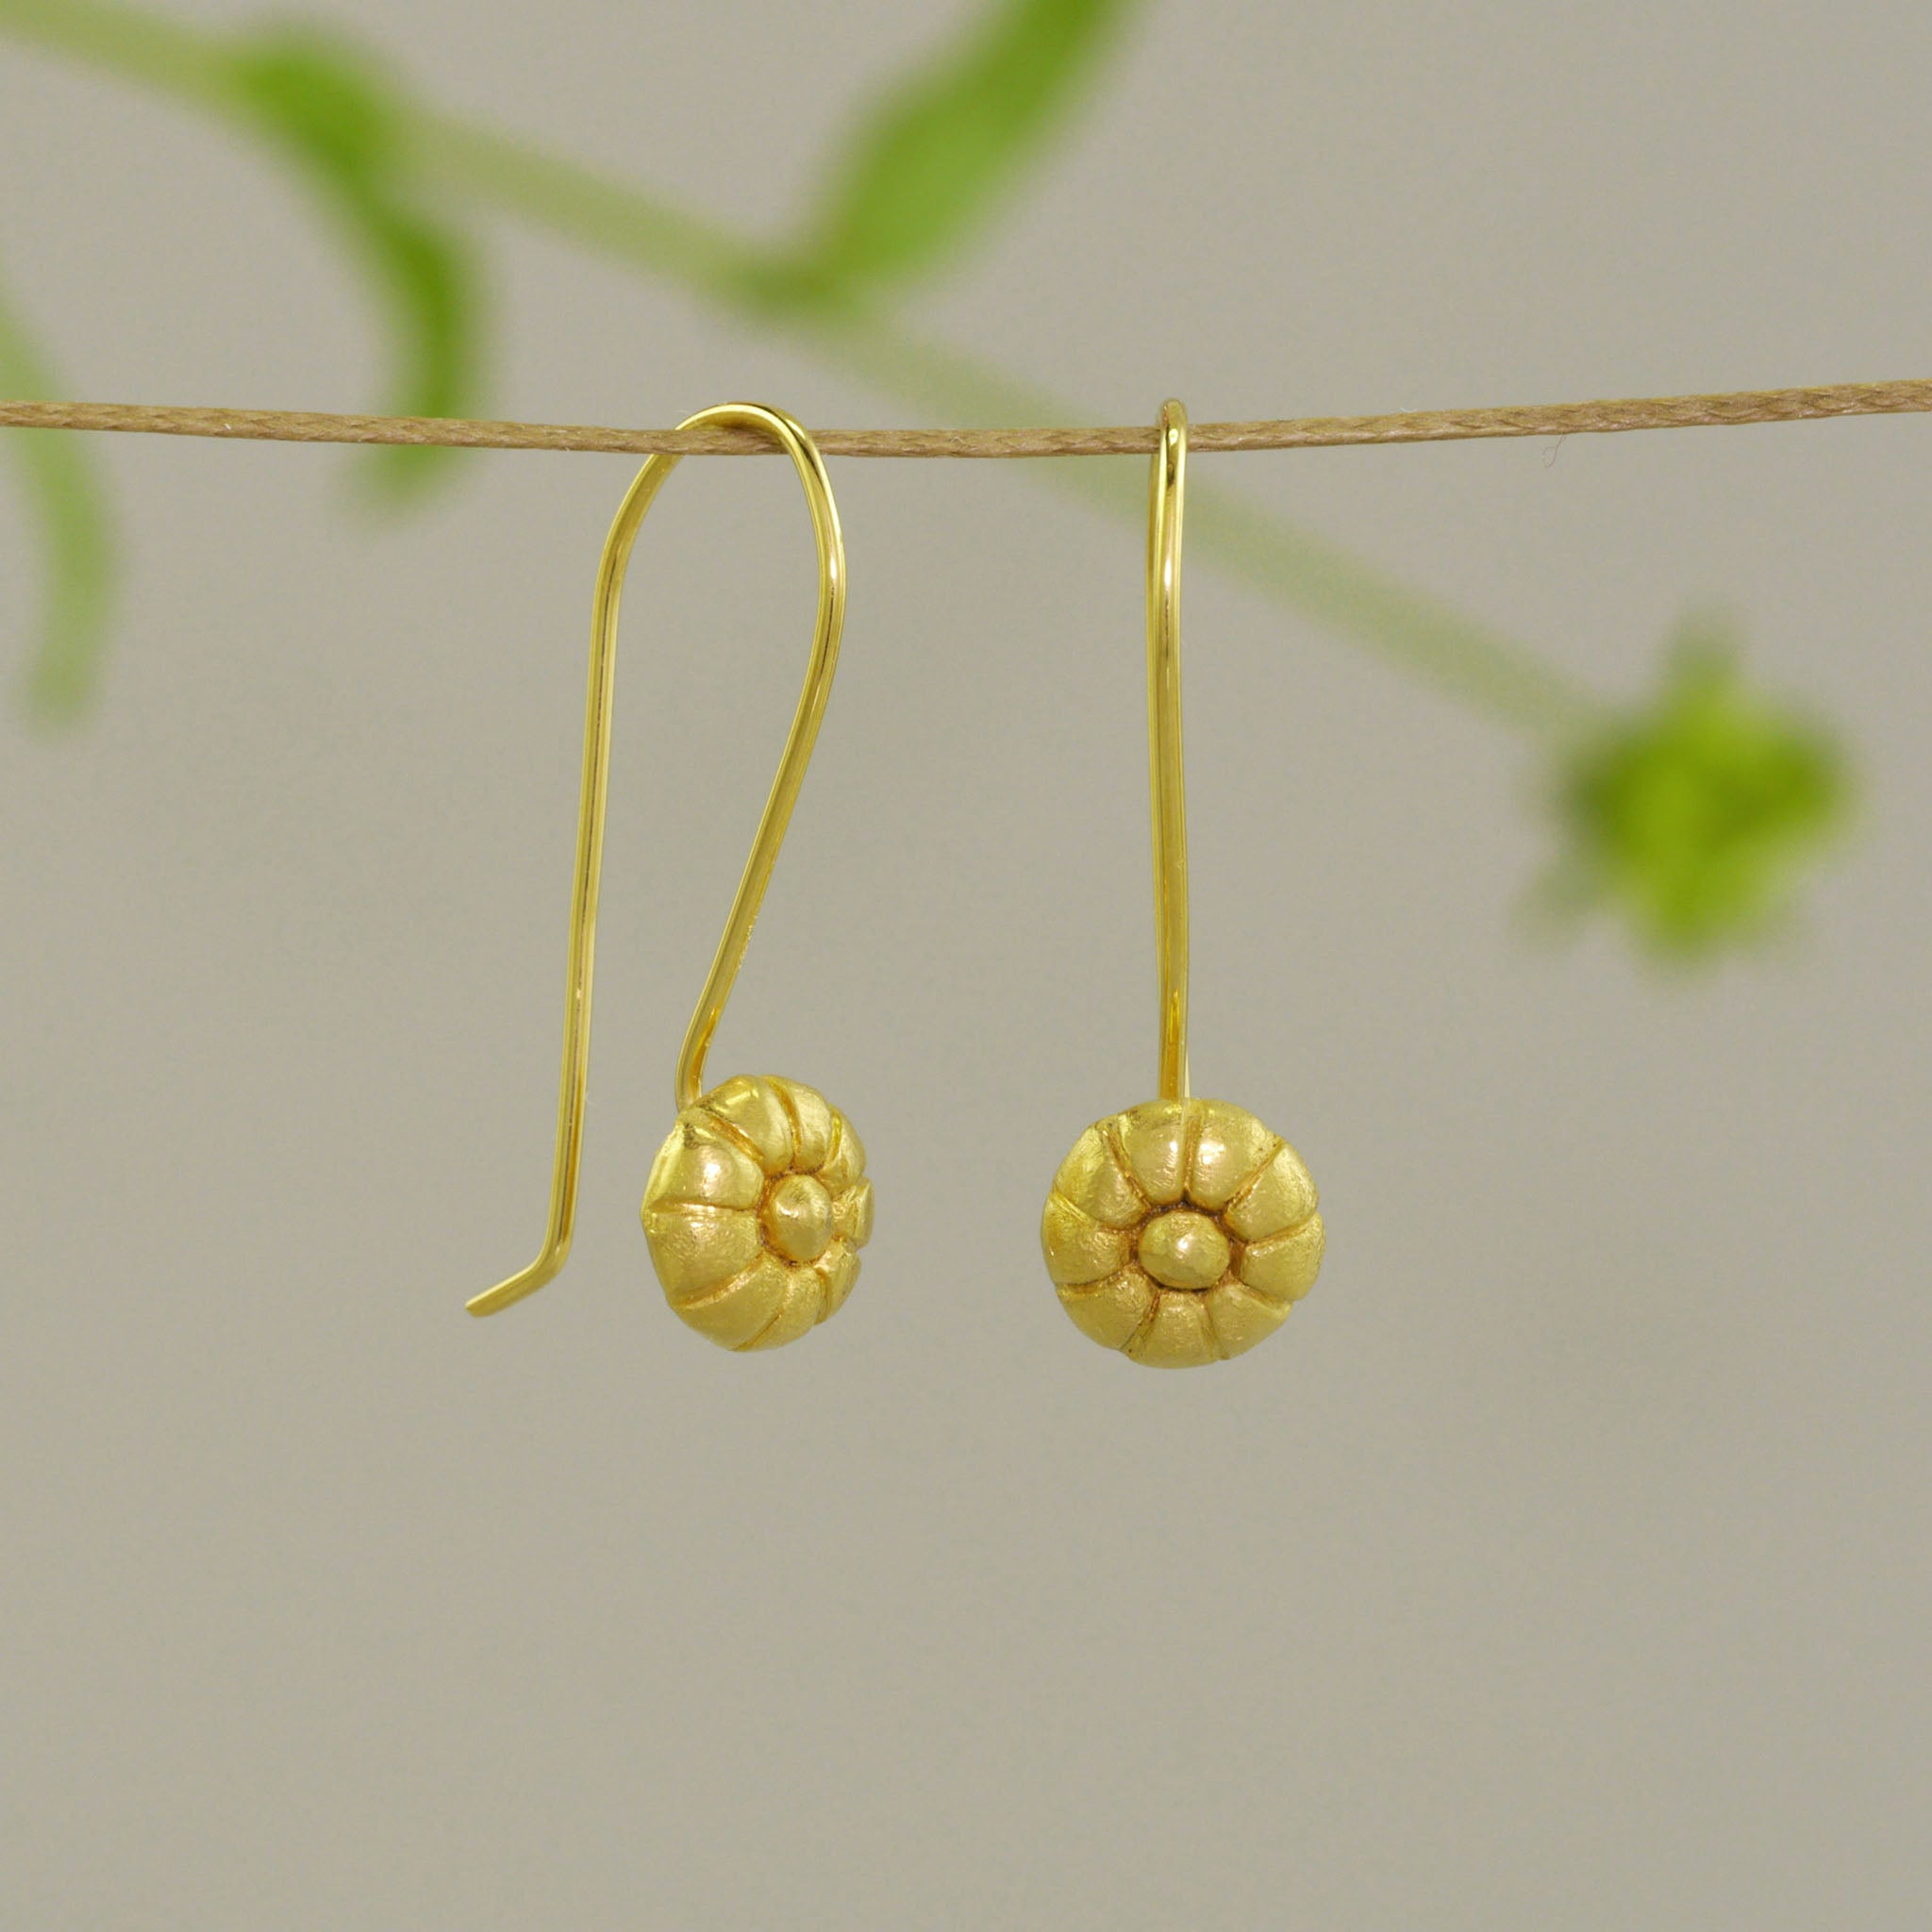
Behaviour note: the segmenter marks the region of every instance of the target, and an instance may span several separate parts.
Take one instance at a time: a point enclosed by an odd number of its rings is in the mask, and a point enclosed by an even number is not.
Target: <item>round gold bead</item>
[[[653,1162],[641,1214],[654,1262],[669,1304],[689,1324],[721,1345],[737,1351],[771,1347],[796,1339],[841,1307],[858,1274],[858,1254],[872,1232],[873,1206],[863,1145],[848,1122],[810,1087],[774,1076],[734,1076],[682,1111]]]
[[[1186,1208],[1174,1208],[1152,1216],[1142,1224],[1137,1243],[1139,1263],[1153,1279],[1166,1289],[1206,1291],[1228,1273],[1232,1244],[1212,1217]]]
[[[1191,1100],[1148,1102],[1096,1124],[1081,1136],[1058,1172],[1042,1216],[1041,1240],[1047,1267],[1070,1318],[1091,1339],[1151,1366],[1184,1367],[1229,1358],[1271,1335],[1314,1281],[1324,1254],[1324,1230],[1313,1182],[1295,1150],[1244,1110],[1223,1101]]]
[[[792,1262],[815,1262],[830,1243],[834,1232],[831,1198],[822,1182],[814,1175],[792,1173],[781,1177],[767,1190],[761,1211],[761,1225],[767,1242]]]

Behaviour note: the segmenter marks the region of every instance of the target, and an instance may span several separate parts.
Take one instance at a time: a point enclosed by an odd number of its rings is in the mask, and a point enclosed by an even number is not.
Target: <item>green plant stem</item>
[[[240,108],[219,37],[115,0],[5,0],[0,6],[0,25],[14,38],[66,56],[206,108],[234,111]]]
[[[774,307],[758,290],[773,252],[624,182],[471,121],[410,104],[414,161],[425,183],[675,282],[742,321],[780,331],[907,406],[970,425],[1083,421],[1087,413],[941,342],[916,336],[877,306]],[[1392,578],[1374,565],[1227,492],[1196,484],[1191,494],[1190,547],[1286,607],[1366,644],[1501,724],[1535,739],[1564,744],[1603,715],[1598,700],[1526,648]],[[229,41],[115,0],[0,0],[0,32],[166,93],[253,135],[248,114],[233,80]],[[1027,464],[1069,492],[1139,523],[1146,513],[1140,468],[1086,458]]]
[[[30,503],[41,525],[47,570],[44,613],[26,680],[29,713],[53,722],[74,717],[84,706],[95,681],[113,598],[115,573],[109,514],[87,451],[63,435],[30,431],[11,441]],[[0,291],[0,392],[25,397],[54,393],[54,375]]]

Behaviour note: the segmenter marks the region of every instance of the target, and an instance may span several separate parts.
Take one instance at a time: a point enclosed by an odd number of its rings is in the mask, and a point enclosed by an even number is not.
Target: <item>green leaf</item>
[[[14,429],[3,433],[8,454],[17,461],[41,532],[46,559],[46,585],[37,646],[30,659],[25,689],[30,711],[49,722],[67,722],[81,713],[95,692],[112,603],[116,577],[111,521],[87,438],[65,431]],[[22,399],[49,396],[56,391],[51,374],[22,325],[0,298],[0,394]]]
[[[1737,666],[1734,646],[1722,629],[1707,621],[1687,625],[1678,635],[1663,690],[1652,704],[1585,738],[1565,763],[1557,795],[1568,848],[1544,888],[1545,905],[1579,911],[1606,902],[1621,908],[1652,950],[1684,958],[1711,956],[1727,945],[1758,937],[1789,917],[1807,865],[1849,820],[1850,779],[1844,754],[1823,728],[1748,688]]]
[[[930,269],[980,227],[1078,101],[1132,10],[1136,0],[1004,0],[932,64],[902,80],[856,127],[803,240],[758,277],[759,292],[772,299],[829,302]]]
[[[307,174],[367,273],[391,318],[398,350],[386,413],[435,416],[472,414],[479,386],[479,280],[468,241],[429,208],[416,183],[410,130],[415,112],[390,75],[361,50],[313,30],[289,27],[253,35],[232,58],[232,78],[239,97],[265,134]],[[363,453],[368,475],[390,494],[411,493],[447,470],[458,452],[441,448],[391,447]]]

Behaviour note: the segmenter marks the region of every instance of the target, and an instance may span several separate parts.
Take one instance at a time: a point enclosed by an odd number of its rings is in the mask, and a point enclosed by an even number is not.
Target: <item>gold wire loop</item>
[[[1190,1090],[1188,1048],[1189,961],[1188,876],[1180,667],[1180,586],[1188,418],[1182,404],[1171,399],[1163,404],[1158,419],[1159,443],[1153,460],[1150,486],[1147,610],[1147,675],[1156,917],[1159,982],[1159,1096],[1165,1100],[1187,1099]]]
[[[466,1304],[472,1315],[491,1315],[541,1289],[561,1270],[572,1241],[585,1110],[596,919],[602,863],[620,600],[630,554],[642,519],[681,456],[660,453],[644,461],[618,508],[600,558],[594,599],[577,844],[570,919],[567,991],[558,1130],[548,1221],[542,1246],[527,1267]],[[700,1098],[705,1057],[730,993],[808,764],[836,669],[845,603],[846,571],[842,537],[824,464],[809,434],[788,413],[753,403],[726,403],[700,411],[678,425],[680,431],[722,425],[750,429],[768,437],[791,457],[804,488],[818,557],[819,594],[811,651],[801,696],[719,946],[683,1041],[674,1079],[679,1110]]]

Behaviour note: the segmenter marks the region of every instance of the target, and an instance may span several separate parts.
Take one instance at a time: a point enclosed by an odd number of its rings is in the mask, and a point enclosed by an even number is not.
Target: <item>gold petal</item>
[[[773,1322],[750,1339],[735,1345],[741,1352],[779,1347],[808,1332],[820,1319],[824,1297],[822,1281],[810,1266],[794,1266],[788,1271],[785,1291]]]
[[[853,1247],[863,1247],[869,1240],[874,1226],[874,1194],[871,1180],[861,1179],[858,1184],[836,1197],[834,1204],[834,1226],[838,1234]]]
[[[1301,1226],[1246,1247],[1236,1271],[1241,1280],[1266,1298],[1291,1303],[1306,1294],[1312,1286],[1321,1266],[1324,1245],[1324,1231],[1320,1214],[1314,1214]]]
[[[1058,1195],[1050,1195],[1042,1216],[1041,1241],[1049,1274],[1058,1285],[1067,1287],[1097,1281],[1122,1268],[1132,1255],[1132,1236],[1125,1231],[1106,1227]]]
[[[671,1208],[645,1208],[641,1216],[657,1274],[674,1305],[718,1288],[749,1267],[760,1253],[762,1245],[757,1217],[749,1211],[679,1204]]]
[[[1055,1191],[1092,1218],[1106,1225],[1124,1228],[1136,1224],[1147,1212],[1147,1202],[1123,1170],[1113,1143],[1096,1124],[1081,1135],[1056,1177]]]
[[[1220,1351],[1208,1322],[1203,1295],[1185,1292],[1161,1292],[1152,1322],[1125,1345],[1129,1357],[1150,1366],[1171,1368],[1203,1365],[1220,1359]]]
[[[1302,1225],[1315,1210],[1318,1199],[1315,1186],[1302,1159],[1291,1146],[1284,1142],[1255,1181],[1228,1206],[1224,1217],[1228,1226],[1244,1241],[1259,1241]]]
[[[699,1105],[738,1130],[754,1146],[765,1173],[774,1175],[788,1171],[792,1161],[793,1137],[791,1117],[769,1079],[741,1075],[728,1079],[703,1098]]]
[[[817,1319],[823,1320],[837,1311],[848,1297],[860,1271],[859,1257],[844,1241],[837,1241],[812,1266],[821,1282],[821,1310]]]
[[[789,1271],[778,1258],[766,1251],[752,1266],[710,1294],[681,1305],[675,1301],[671,1305],[689,1325],[721,1346],[736,1350],[743,1347],[765,1329],[783,1304],[790,1288]]]
[[[827,1188],[836,1193],[850,1186],[863,1175],[866,1158],[864,1147],[849,1120],[832,1108],[832,1145],[822,1168],[821,1176]]]
[[[1189,1124],[1189,1102],[1157,1101],[1141,1105],[1117,1117],[1116,1130],[1131,1174],[1149,1199],[1158,1205],[1172,1205],[1182,1193]]]
[[[1151,1311],[1157,1291],[1146,1275],[1137,1267],[1128,1267],[1111,1277],[1089,1287],[1061,1289],[1060,1301],[1074,1323],[1091,1339],[1109,1348],[1122,1348],[1139,1329]]]
[[[754,1208],[760,1200],[766,1177],[757,1161],[703,1113],[694,1108],[680,1115],[653,1162],[643,1198],[647,1208],[684,1202],[736,1208]]]
[[[1186,1186],[1191,1202],[1212,1212],[1220,1209],[1261,1169],[1277,1144],[1277,1138],[1252,1114],[1229,1103],[1203,1099],[1194,1103],[1199,1122]]]
[[[822,1169],[830,1150],[832,1139],[832,1110],[819,1092],[807,1085],[772,1075],[771,1083],[790,1108],[795,1128],[793,1166],[808,1174]]]
[[[1203,1297],[1208,1318],[1222,1354],[1229,1357],[1243,1352],[1274,1332],[1286,1318],[1291,1304],[1270,1302],[1258,1297],[1233,1280],[1217,1285]]]

